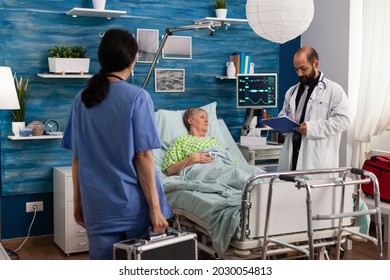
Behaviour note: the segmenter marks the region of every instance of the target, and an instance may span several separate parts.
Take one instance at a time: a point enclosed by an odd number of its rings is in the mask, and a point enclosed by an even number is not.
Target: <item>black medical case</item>
[[[185,232],[180,232],[170,229],[165,233],[160,235],[142,238],[143,239],[131,239],[122,241],[114,244],[113,247],[115,260],[197,260],[197,236],[195,233]]]

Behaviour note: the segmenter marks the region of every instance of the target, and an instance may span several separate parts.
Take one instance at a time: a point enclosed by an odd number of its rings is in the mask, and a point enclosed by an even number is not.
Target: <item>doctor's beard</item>
[[[308,85],[315,80],[316,72],[314,68],[315,67],[312,67],[312,71],[308,74],[310,75],[299,76],[300,83],[304,85]]]

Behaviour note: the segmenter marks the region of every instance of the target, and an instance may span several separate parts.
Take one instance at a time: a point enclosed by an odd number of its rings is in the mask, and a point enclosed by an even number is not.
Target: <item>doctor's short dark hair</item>
[[[200,108],[189,108],[191,109],[187,109],[183,114],[183,120],[184,124],[188,131],[190,131],[190,125],[188,121],[188,119],[194,117],[196,111],[203,111],[207,113],[204,109]]]
[[[309,48],[309,50],[307,54],[308,59],[312,65],[313,64],[315,64],[313,63],[317,60],[319,60],[319,56],[317,52],[314,48]]]
[[[295,53],[295,54],[304,52],[306,54],[307,58],[308,61],[313,65],[316,60],[319,60],[319,56],[317,51],[313,48],[308,46],[306,46],[299,48]]]

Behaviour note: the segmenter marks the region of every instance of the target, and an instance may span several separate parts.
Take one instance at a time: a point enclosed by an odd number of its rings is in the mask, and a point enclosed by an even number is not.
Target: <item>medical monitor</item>
[[[277,88],[277,73],[267,73],[265,74],[238,74],[236,80],[236,88],[237,108],[263,109],[264,108],[277,108],[277,97],[278,93]]]

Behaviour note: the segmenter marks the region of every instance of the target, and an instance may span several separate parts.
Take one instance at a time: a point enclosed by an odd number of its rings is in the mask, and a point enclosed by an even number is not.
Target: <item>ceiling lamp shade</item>
[[[246,14],[248,22],[253,31],[260,36],[270,41],[282,44],[297,37],[307,30],[314,16],[314,5],[313,0],[247,0],[246,9]]]
[[[14,79],[10,67],[6,67],[0,66],[0,110],[19,110],[20,108],[18,99],[15,86]]]

